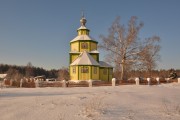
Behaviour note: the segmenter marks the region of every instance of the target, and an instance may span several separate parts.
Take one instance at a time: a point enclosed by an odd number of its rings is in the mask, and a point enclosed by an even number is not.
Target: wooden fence
[[[39,86],[37,87],[64,87],[62,81],[58,81],[50,82],[42,81],[44,82],[39,82]],[[75,82],[71,81],[67,82],[69,81],[66,82],[66,87],[89,87],[89,82],[87,81]],[[112,86],[112,82],[110,81],[111,82],[105,81],[92,81],[92,85],[93,87],[106,86]],[[134,85],[136,84],[135,80],[116,80],[116,86],[123,85]],[[13,81],[7,80],[5,81],[4,82],[5,86],[8,87],[20,87],[20,81]],[[21,88],[22,87],[29,88],[34,88],[36,87],[36,83],[33,81],[24,81],[23,80]],[[168,81],[164,79],[160,79],[159,82],[161,84],[166,84],[174,82],[178,82],[178,79],[174,79],[168,80]],[[147,80],[140,80],[139,83],[139,85],[149,85]],[[157,85],[158,83],[158,81],[154,79],[151,79],[150,84],[151,85]]]

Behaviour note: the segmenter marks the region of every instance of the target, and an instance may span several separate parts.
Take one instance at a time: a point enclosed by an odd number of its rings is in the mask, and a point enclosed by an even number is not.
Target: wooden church
[[[87,21],[83,15],[80,21],[81,25],[79,29],[77,29],[77,30],[78,35],[74,39],[70,41],[70,54],[69,52],[70,58],[70,79],[73,80],[98,80],[111,81],[112,77],[113,67],[106,63],[107,62],[99,61],[99,53],[97,50],[97,48],[98,42],[93,39],[93,38],[89,36],[90,30],[86,28],[85,24],[86,24]]]

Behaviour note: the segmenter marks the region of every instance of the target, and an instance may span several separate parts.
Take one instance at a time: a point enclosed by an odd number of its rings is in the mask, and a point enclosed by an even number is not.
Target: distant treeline
[[[125,79],[127,79],[137,77],[147,78],[148,77],[156,78],[157,77],[164,78],[173,77],[170,75],[175,74],[178,76],[176,77],[180,77],[180,69],[172,69],[164,70],[166,69],[162,69],[160,70],[152,70],[150,74],[148,71],[134,70],[129,71],[125,73]],[[116,73],[115,71],[114,75],[117,79],[120,75],[120,73]]]
[[[48,78],[58,78],[58,74],[59,70],[54,70],[56,69],[50,70],[46,70],[42,68],[32,66],[32,64],[30,63],[28,63],[27,66],[18,66],[14,65],[0,64],[0,74],[5,74],[5,73],[9,75],[6,77],[11,78],[13,78],[18,79],[24,77],[28,77],[26,78],[32,77],[44,75]]]
[[[44,75],[47,77],[45,78],[57,78],[59,80],[69,80],[69,75],[68,68],[62,68],[58,70],[52,69],[54,70],[46,70],[42,68],[32,66],[32,65],[33,64],[29,63],[25,66],[18,66],[14,65],[0,64],[0,74],[8,74],[7,77],[7,78],[12,79],[20,79],[24,77],[28,78],[31,77],[39,76]],[[156,77],[165,78],[169,77],[172,72],[175,72],[180,78],[180,69],[174,70],[176,69],[170,69],[166,70],[162,69],[164,70],[152,70],[150,75],[149,72],[145,71],[136,70],[132,71],[132,70],[125,73],[125,79],[127,79],[137,77],[141,77],[145,78],[150,77]],[[118,78],[119,78],[120,73],[113,72],[113,77]]]

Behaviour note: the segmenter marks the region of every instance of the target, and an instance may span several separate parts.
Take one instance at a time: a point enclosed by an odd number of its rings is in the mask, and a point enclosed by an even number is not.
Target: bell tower
[[[80,20],[80,25],[81,25],[77,30],[77,35],[74,39],[70,41],[70,64],[79,56],[81,52],[85,51],[89,52],[89,53],[98,63],[99,59],[99,52],[97,50],[97,46],[98,42],[96,41],[89,35],[90,31],[86,26],[87,21],[85,17],[84,18],[84,14],[82,14],[82,16]]]

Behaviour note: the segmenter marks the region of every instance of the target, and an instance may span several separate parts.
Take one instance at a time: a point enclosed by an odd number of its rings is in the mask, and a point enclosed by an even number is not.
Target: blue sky
[[[144,26],[141,31],[139,37],[141,38],[145,38],[157,35],[161,37],[161,46],[162,48],[160,52],[161,60],[158,64],[158,69],[167,69],[171,68],[180,69],[180,0],[0,0],[0,63],[16,65],[26,65],[29,61],[35,66],[47,69],[58,69],[64,66],[68,68],[69,60],[69,42],[77,35],[76,31],[80,26],[81,11],[84,10],[85,16],[87,20],[86,26],[91,30],[90,35],[100,43],[99,34],[107,35],[108,28],[110,27],[116,16],[121,16],[121,23],[126,24],[131,16],[137,16],[139,21],[144,21]],[[100,50],[100,59],[103,60],[105,53]]]

